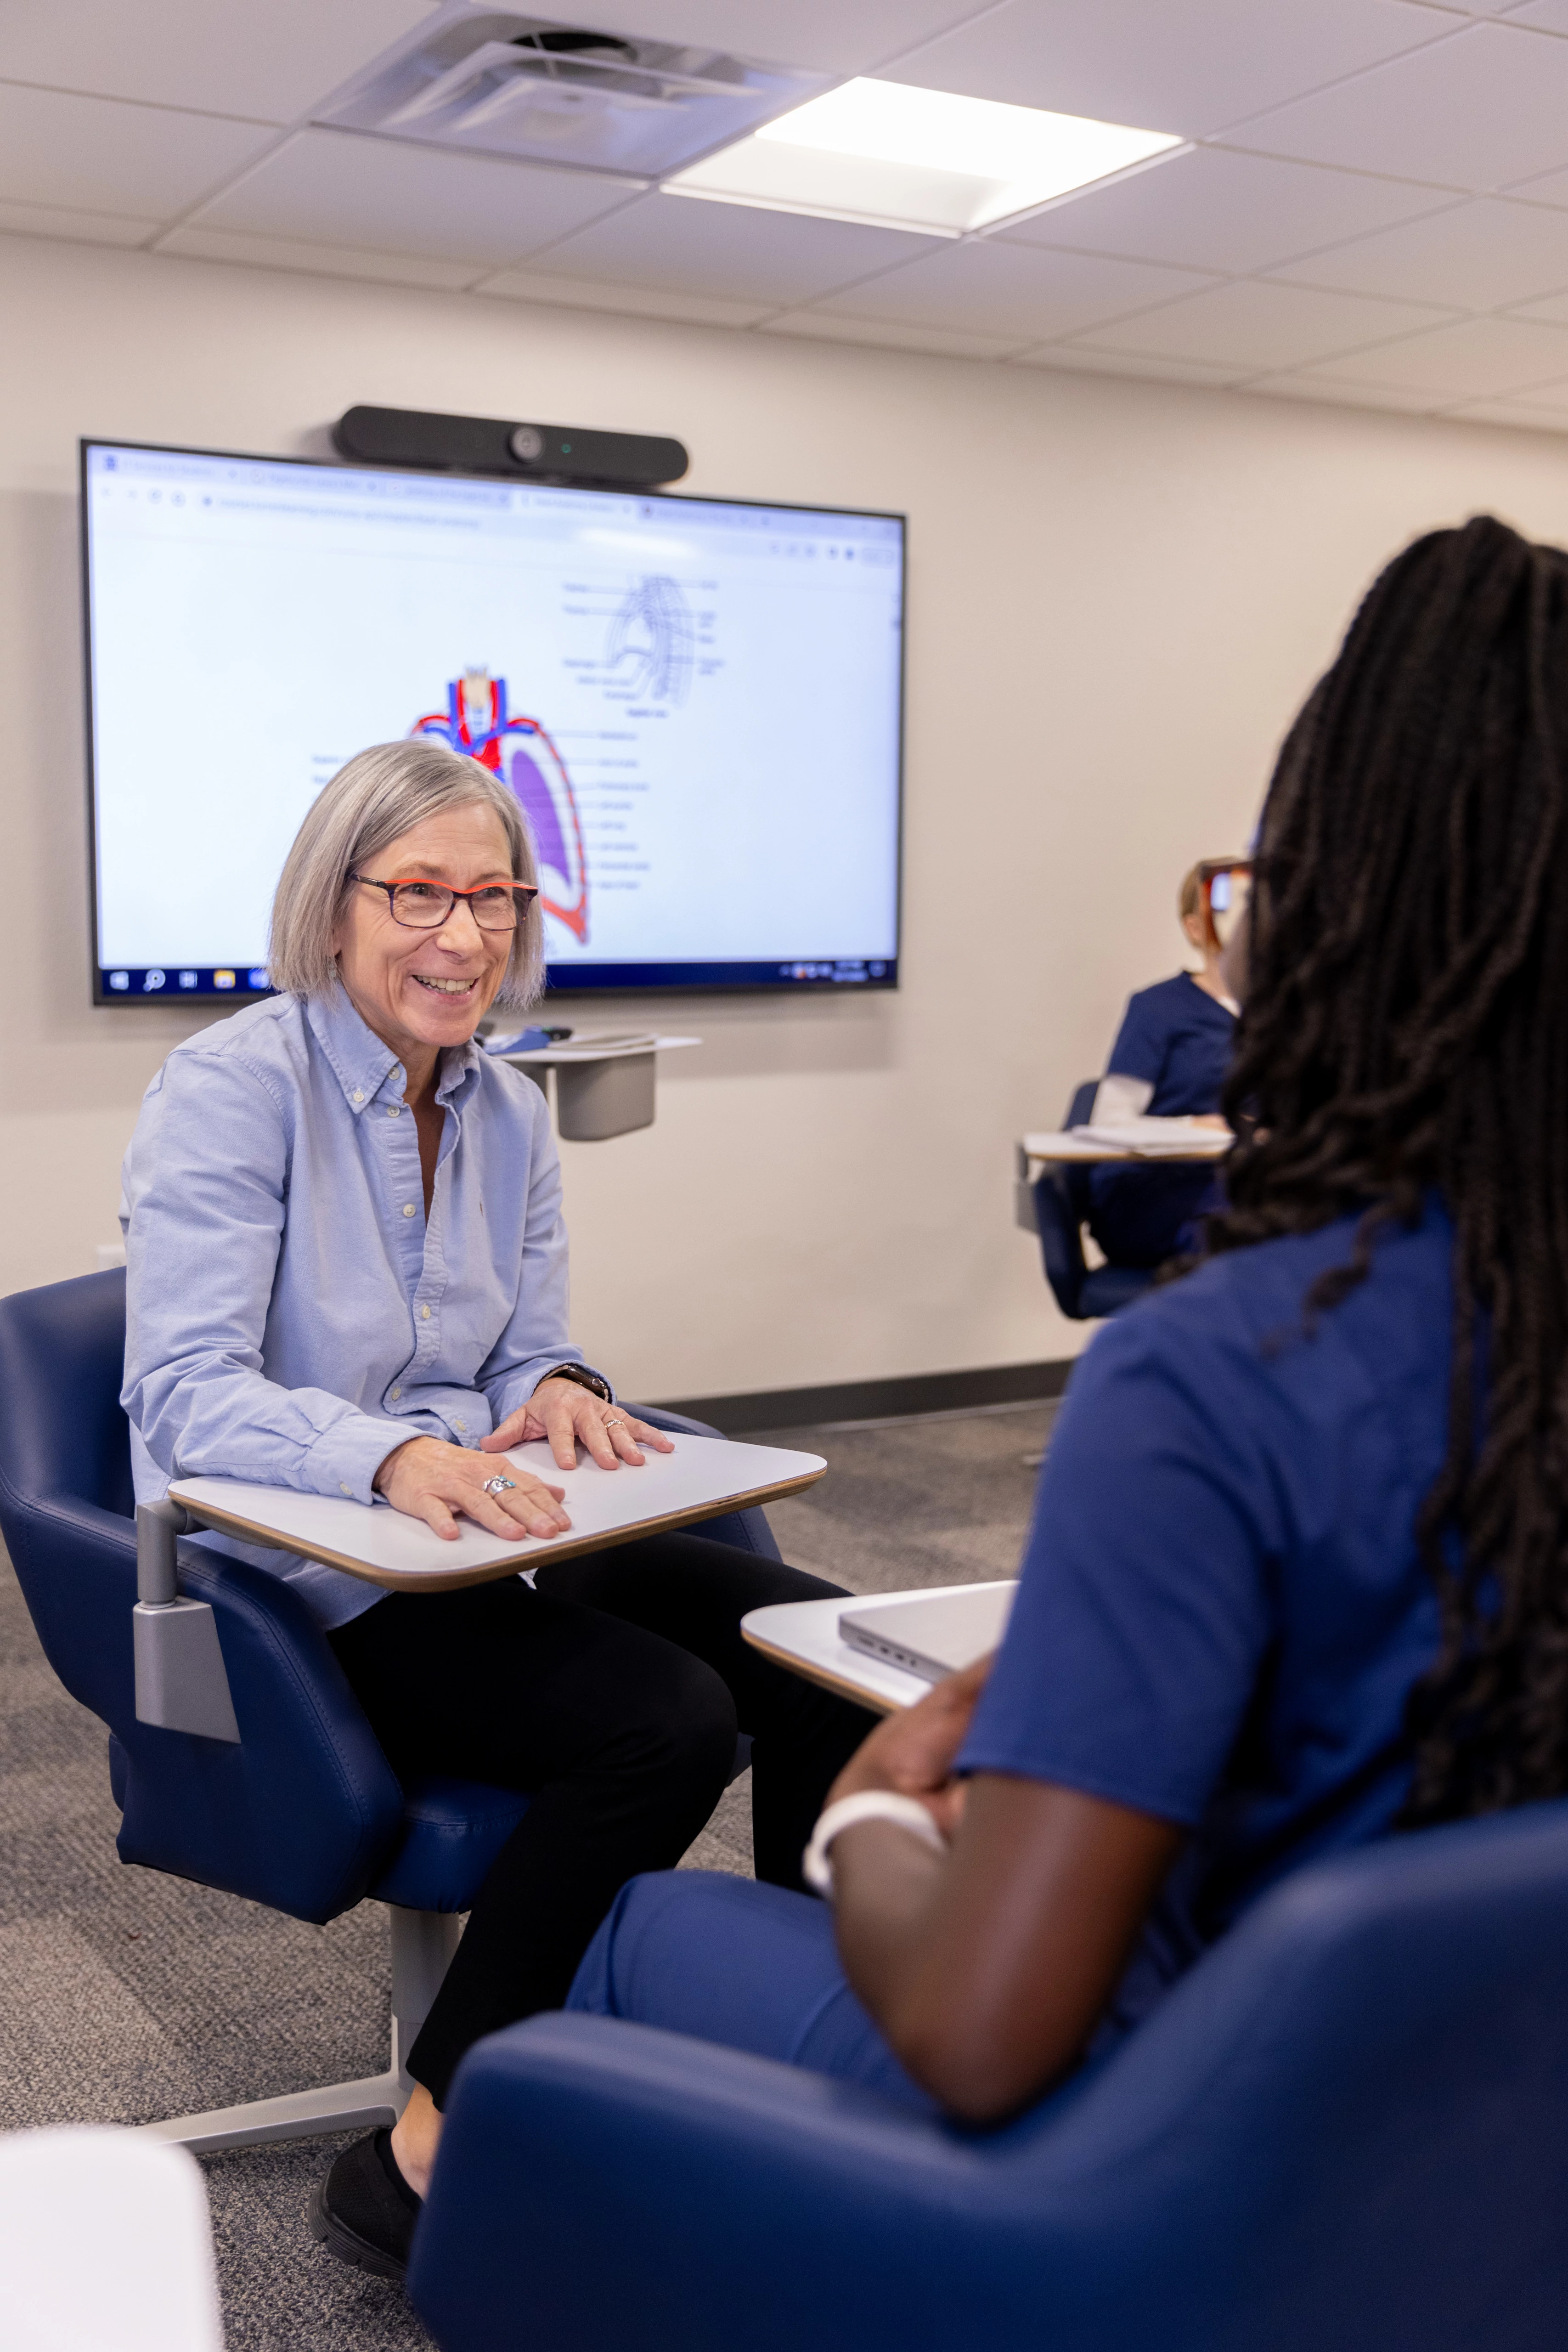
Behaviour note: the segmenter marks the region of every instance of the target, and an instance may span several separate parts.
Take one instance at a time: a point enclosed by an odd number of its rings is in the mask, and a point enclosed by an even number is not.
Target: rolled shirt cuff
[[[323,1433],[306,1454],[304,1465],[308,1490],[328,1496],[336,1495],[369,1505],[375,1500],[373,1480],[382,1464],[397,1448],[425,1432],[402,1421],[355,1414]]]

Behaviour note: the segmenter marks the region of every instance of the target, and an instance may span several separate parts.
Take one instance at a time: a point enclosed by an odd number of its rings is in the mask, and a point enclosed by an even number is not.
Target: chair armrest
[[[409,2289],[445,2352],[486,2352],[526,2340],[585,2352],[622,2352],[627,2345],[695,2352],[852,2352],[984,2343],[990,2352],[1039,2344],[1038,2313],[1016,2306],[1017,2249],[1009,2263],[998,2234],[1016,2236],[1016,2200],[996,2200],[998,2148],[894,2107],[873,2094],[791,2067],[622,2021],[561,2013],[535,2019],[485,2041],[463,2063],[448,2105],[439,2164],[417,2232]]]
[[[186,1539],[178,1546],[181,1591],[212,1605],[240,1737],[237,1746],[141,1723],[135,1715],[131,1614],[137,1593],[136,1537],[130,1519],[73,1496],[26,1501],[0,1478],[0,1519],[36,1629],[51,1665],[71,1694],[110,1727],[125,1755],[120,1857],[267,1903],[293,1916],[321,1923],[358,1902],[384,1868],[402,1834],[402,1792],[325,1636],[296,1593],[268,1572]]]
[[[212,1605],[239,1733],[238,1746],[135,1722],[112,1726],[131,1758],[120,1856],[228,1889],[298,1917],[322,1923],[359,1902],[389,1864],[403,1832],[403,1793],[330,1646],[298,1593],[267,1570],[218,1552],[198,1538],[179,1543],[180,1591]]]

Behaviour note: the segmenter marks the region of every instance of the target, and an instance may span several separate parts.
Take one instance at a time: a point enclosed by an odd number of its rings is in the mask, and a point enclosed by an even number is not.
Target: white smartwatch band
[[[820,1895],[831,1895],[834,1876],[829,1850],[837,1836],[852,1826],[871,1820],[885,1820],[908,1830],[936,1853],[946,1853],[946,1842],[928,1809],[912,1797],[888,1790],[865,1790],[844,1797],[828,1807],[820,1817],[802,1858],[802,1873],[808,1885]]]

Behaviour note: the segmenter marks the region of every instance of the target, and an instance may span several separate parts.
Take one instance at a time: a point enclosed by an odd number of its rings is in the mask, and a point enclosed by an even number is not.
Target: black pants
[[[840,1589],[785,1566],[697,1536],[674,1534],[540,1568],[536,1591],[514,1578],[444,1595],[392,1594],[329,1638],[387,1757],[400,1778],[435,1772],[534,1791],[531,1806],[486,1875],[440,1993],[409,2056],[410,2070],[442,2106],[460,2056],[482,2035],[563,2000],[582,1954],[622,1884],[639,1873],[672,1868],[707,1821],[731,1773],[737,1728],[753,1737],[753,1813],[758,1877],[799,1889],[800,1854],[829,1785],[876,1719],[768,1662],[741,1640],[738,1620],[753,1607],[831,1596]]]

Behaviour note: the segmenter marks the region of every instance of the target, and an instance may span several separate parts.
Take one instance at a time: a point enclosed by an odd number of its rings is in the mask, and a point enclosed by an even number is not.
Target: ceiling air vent
[[[831,79],[720,52],[465,6],[443,9],[416,37],[374,66],[318,119],[325,122],[432,145],[658,178],[805,101]]]

